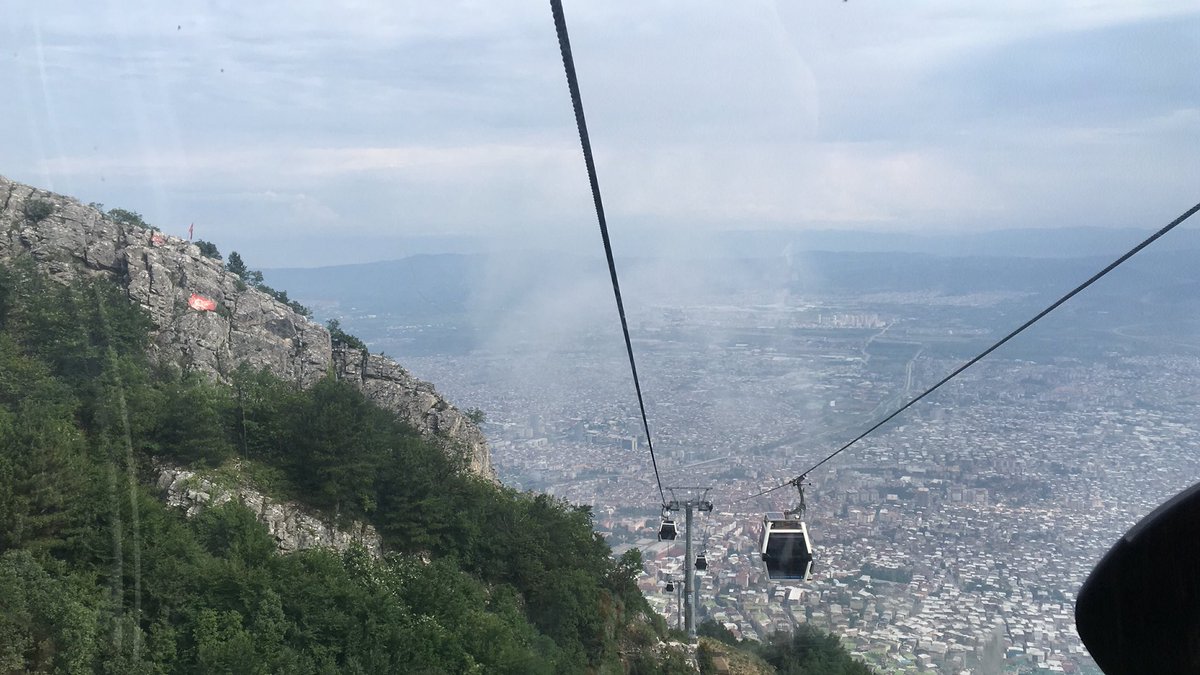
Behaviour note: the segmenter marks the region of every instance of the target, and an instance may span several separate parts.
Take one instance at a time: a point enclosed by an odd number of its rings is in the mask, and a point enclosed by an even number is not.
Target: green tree
[[[48,374],[44,365],[21,354],[9,336],[0,334],[0,550],[15,548],[47,549],[61,545],[67,536],[79,505],[73,502],[72,491],[86,478],[84,438],[70,421],[78,409],[68,388]]]
[[[211,384],[198,375],[188,375],[178,380],[165,382],[162,386],[163,397],[161,409],[155,418],[154,445],[160,453],[209,466],[217,466],[234,456],[235,448],[225,425],[235,404],[226,389]]]
[[[253,635],[243,627],[243,617],[236,611],[219,611],[211,609],[202,609],[197,617],[193,633],[195,644],[195,664],[199,672],[214,673],[252,674],[261,672],[258,662]]]
[[[263,566],[268,563],[276,551],[276,543],[270,535],[265,525],[259,522],[253,513],[241,504],[230,502],[206,510],[198,517],[195,524],[200,541],[213,556],[227,560],[235,561],[247,567]]]
[[[196,240],[195,243],[199,249],[201,255],[218,261],[222,260],[222,256],[214,243],[204,240]]]
[[[114,208],[107,211],[107,216],[112,220],[121,224],[147,229],[150,227],[138,212],[119,208]]]
[[[0,633],[0,672],[51,673],[72,673],[88,671],[97,648],[98,616],[95,597],[88,590],[85,584],[73,579],[56,578],[46,571],[28,551],[16,550],[0,555]]]
[[[709,637],[731,646],[737,646],[740,642],[731,631],[721,624],[711,619],[707,619],[697,626],[697,635],[701,637]]]
[[[248,270],[242,258],[238,252],[232,251],[229,255],[226,265],[226,269],[230,272],[239,276],[240,277],[245,278]]]
[[[53,203],[48,201],[37,199],[31,199],[25,205],[24,209],[25,215],[28,221],[35,224],[44,220],[54,213],[55,208]]]
[[[806,675],[810,673],[821,673],[827,675],[871,675],[873,671],[866,665],[852,658],[836,637],[806,625],[798,625],[792,635],[778,634],[757,650],[759,656],[776,669],[780,675]]]
[[[296,431],[292,453],[292,472],[298,488],[310,496],[311,503],[334,513],[358,517],[374,511],[377,500],[373,477],[385,453],[388,419],[350,384],[326,376],[309,390],[309,402],[299,416],[293,418],[291,422]]]
[[[352,348],[367,351],[367,347],[363,341],[357,337],[348,333],[341,328],[339,319],[331,319],[327,321],[326,326],[330,334],[333,345],[343,345]]]

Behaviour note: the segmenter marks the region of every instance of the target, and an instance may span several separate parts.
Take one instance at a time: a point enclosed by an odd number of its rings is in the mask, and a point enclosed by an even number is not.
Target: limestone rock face
[[[373,402],[384,408],[395,411],[399,416],[424,434],[435,437],[454,439],[454,450],[464,455],[471,470],[480,475],[491,476],[493,472],[488,452],[477,449],[486,447],[486,441],[481,431],[466,415],[440,397],[431,384],[416,379],[397,363],[381,355],[367,353],[361,350],[339,345],[332,350],[335,371],[341,378],[355,382]]]
[[[160,363],[171,364],[225,381],[240,364],[266,370],[283,379],[308,387],[330,372],[357,385],[376,403],[397,413],[401,418],[455,454],[464,454],[468,465],[482,476],[494,478],[486,441],[477,426],[436,392],[431,384],[418,381],[388,358],[333,346],[328,330],[227,271],[221,262],[202,256],[196,244],[136,226],[114,222],[96,209],[71,198],[22,185],[0,175],[0,261],[29,257],[42,272],[63,282],[82,276],[105,276],[124,287],[130,299],[147,310],[156,326],[151,356]],[[215,311],[196,310],[188,305],[194,294],[215,302]]]
[[[264,524],[277,543],[278,550],[283,553],[315,548],[326,548],[344,551],[354,544],[360,545],[376,558],[382,555],[381,538],[372,526],[356,521],[342,527],[311,513],[294,503],[276,501],[245,485],[226,486],[211,478],[177,467],[160,467],[157,486],[169,506],[183,509],[189,518],[197,515],[207,508],[233,501],[241,503],[254,513],[259,522]]]

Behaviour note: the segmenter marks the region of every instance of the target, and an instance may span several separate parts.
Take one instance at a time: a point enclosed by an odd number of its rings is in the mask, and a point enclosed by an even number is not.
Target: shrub
[[[145,222],[140,214],[134,211],[118,208],[114,208],[107,211],[107,216],[112,220],[120,224],[128,225],[148,229],[149,225]]]
[[[340,328],[340,322],[336,319],[330,319],[326,324],[327,329],[329,330],[332,342],[336,345],[343,345],[360,350],[367,351],[367,347],[361,339],[353,335],[348,333]]]
[[[44,200],[34,199],[27,202],[24,209],[26,217],[32,223],[39,223],[52,215],[55,209],[53,203]]]
[[[222,256],[214,243],[203,240],[197,240],[196,243],[202,256],[217,260],[222,260]]]

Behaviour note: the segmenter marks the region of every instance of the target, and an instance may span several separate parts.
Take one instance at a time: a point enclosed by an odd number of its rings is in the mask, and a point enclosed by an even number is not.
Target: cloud
[[[483,144],[455,147],[410,146],[404,147],[343,148],[324,148],[301,151],[303,171],[316,174],[338,174],[363,171],[411,171],[427,178],[432,174],[440,174],[444,178],[482,167],[516,169],[532,166],[557,163],[564,164],[575,159],[574,148],[562,146],[503,144]]]
[[[160,174],[170,179],[189,180],[199,174],[223,169],[246,174],[273,170],[291,178],[302,176],[342,176],[363,172],[411,172],[417,177],[439,174],[456,174],[478,167],[517,167],[575,160],[575,150],[571,147],[528,144],[473,144],[460,146],[328,147],[262,147],[144,155],[117,155],[62,157],[43,160],[39,165],[41,170],[64,174],[79,173],[106,173],[118,175]]]
[[[615,209],[634,215],[685,219],[696,225],[727,225],[739,222],[754,223],[758,226],[795,226],[803,223],[878,225],[893,221],[911,221],[947,213],[972,213],[996,207],[985,183],[972,175],[969,170],[937,152],[918,152],[881,143],[814,143],[764,144],[728,146],[702,150],[691,148],[643,153],[619,164],[627,170],[609,182],[616,185],[609,191]]]
[[[1155,204],[1178,199],[1196,185],[1194,162],[1183,149],[1194,146],[1200,19],[1193,2],[1086,0],[969,5],[930,0],[909,3],[650,2],[567,3],[567,14],[605,198],[615,225],[635,223],[643,231],[830,226],[905,229],[960,228],[1125,221]],[[275,229],[298,217],[306,228],[430,234],[510,232],[528,238],[590,226],[590,200],[552,24],[545,6],[513,2],[225,3],[174,7],[147,2],[49,2],[6,6],[0,87],[0,116],[10,121],[0,167],[6,175],[136,209],[162,221],[197,218],[238,233],[248,221]],[[248,203],[225,195],[270,192],[304,198]]]

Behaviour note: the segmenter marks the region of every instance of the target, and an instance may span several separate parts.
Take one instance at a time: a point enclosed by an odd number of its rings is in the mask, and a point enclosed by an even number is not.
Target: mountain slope
[[[233,371],[228,385],[149,360],[152,319],[108,279],[51,282],[27,258],[0,270],[0,671],[133,673],[624,672],[626,661],[645,661],[649,672],[662,672],[658,643],[665,630],[636,588],[641,562],[635,553],[616,560],[592,527],[591,512],[542,495],[519,494],[477,475],[347,381],[326,375],[307,388],[246,367]],[[189,503],[168,507],[172,486],[154,486],[162,464],[223,468],[233,462],[273,497],[291,500],[344,525],[353,519],[369,522],[382,539],[383,557],[375,558],[362,548],[301,550],[283,556],[247,493],[188,517]],[[220,486],[210,480],[190,485],[218,497]]]
[[[0,176],[0,261],[30,259],[41,272],[58,281],[94,277],[104,277],[120,284],[129,298],[147,311],[153,323],[150,351],[155,362],[206,374],[224,382],[242,364],[256,370],[264,368],[283,380],[309,387],[330,371],[355,383],[374,400],[393,410],[414,427],[468,457],[471,469],[482,475],[493,475],[485,438],[474,423],[436,393],[432,385],[418,381],[391,360],[344,347],[336,350],[326,329],[227,270],[219,261],[203,255],[197,245],[127,221],[123,223],[73,199],[19,184]],[[215,302],[215,311],[199,311],[188,306],[194,295]]]

